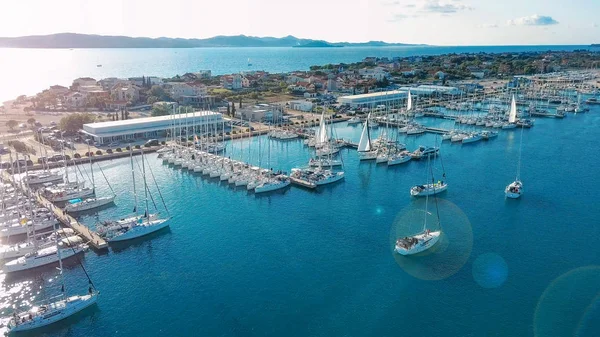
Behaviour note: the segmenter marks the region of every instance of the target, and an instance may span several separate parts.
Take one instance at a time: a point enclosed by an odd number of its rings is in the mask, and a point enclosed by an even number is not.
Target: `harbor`
[[[234,316],[232,307],[223,307],[212,296],[236,296],[232,303],[247,308],[265,304],[259,295],[264,285],[288,293],[282,285],[296,278],[298,294],[309,294],[309,298],[288,294],[286,299],[308,306],[330,286],[341,291],[367,284],[374,288],[389,287],[395,292],[402,292],[403,285],[388,280],[401,279],[419,291],[434,291],[435,284],[420,281],[438,279],[437,286],[450,290],[456,277],[473,283],[468,289],[489,288],[487,281],[473,280],[470,262],[492,252],[506,261],[512,273],[523,273],[533,263],[550,266],[560,253],[536,252],[525,258],[499,242],[506,234],[515,238],[517,247],[527,240],[517,234],[534,230],[511,225],[517,216],[520,220],[543,219],[545,226],[572,238],[551,207],[579,212],[579,224],[591,221],[582,209],[592,207],[593,197],[576,204],[558,191],[567,183],[585,191],[587,173],[578,178],[577,167],[565,167],[560,171],[547,172],[547,163],[574,151],[591,138],[600,114],[597,105],[580,104],[589,110],[564,112],[563,118],[543,118],[534,115],[543,109],[554,116],[560,104],[543,105],[529,112],[532,101],[518,105],[519,91],[503,93],[499,103],[471,102],[472,107],[456,110],[442,106],[423,108],[417,95],[408,112],[406,100],[388,108],[364,112],[355,124],[350,116],[333,119],[326,113],[310,115],[319,122],[312,125],[265,125],[251,132],[208,134],[175,123],[163,146],[135,149],[104,160],[79,159],[78,163],[38,167],[52,172],[77,174],[78,183],[94,190],[96,199],[114,196],[114,203],[76,214],[63,213],[68,202],[50,202],[44,195],[23,191],[35,196],[36,207],[50,210],[54,218],[93,249],[78,255],[102,294],[99,305],[125,298],[132,313],[147,313],[145,304],[134,300],[142,294],[164,300],[163,294],[150,293],[136,282],[146,282],[162,286],[171,301],[184,303],[191,292],[199,295],[203,303],[221,308],[230,318]],[[426,262],[419,254],[408,260],[393,250],[399,218],[408,212],[423,213],[425,198],[417,195],[428,188],[426,172],[429,167],[440,190],[435,202],[429,199],[429,212],[439,212],[444,230]],[[158,221],[160,229],[132,240],[114,241],[100,229],[103,222],[124,220],[133,211],[135,223]],[[110,334],[111,329],[122,329],[132,334],[150,334],[158,325],[132,327],[121,321],[117,312],[93,309],[89,314],[112,323],[112,327],[93,327],[95,332]],[[521,177],[528,191],[516,203],[504,198],[506,185],[514,180],[522,146],[523,154]],[[65,269],[68,288],[87,293],[86,277],[80,268]],[[206,327],[207,333],[222,333],[209,309],[193,321]],[[3,178],[19,189],[23,175],[42,176],[37,167],[25,173],[22,167],[16,180],[5,169]],[[513,281],[510,277],[500,280],[495,297],[519,295],[510,287],[501,287]],[[32,294],[53,283],[43,279],[14,297]],[[456,315],[443,306],[421,308],[432,315]],[[5,286],[19,286],[31,276],[10,276]],[[183,323],[183,318],[168,313],[167,330]],[[312,283],[315,262],[319,260],[319,291]],[[246,329],[246,323],[258,318],[257,314],[244,314],[239,329]],[[457,299],[438,293],[435,299],[457,306]],[[74,328],[91,332],[85,320],[74,320]],[[394,310],[403,308],[382,297],[376,301]],[[571,261],[585,258],[584,254],[563,255],[559,257]],[[348,269],[342,261],[354,260],[361,270]],[[585,165],[597,165],[597,156],[582,158]],[[274,331],[284,333],[286,324],[275,322]],[[408,261],[420,261],[429,272],[416,268]],[[550,229],[544,240],[560,240]],[[369,305],[369,301],[353,300],[351,306]],[[482,297],[473,298],[479,306],[487,306]],[[528,310],[535,310],[536,301],[527,301]],[[500,315],[511,317],[510,309],[501,309]],[[362,273],[385,275],[381,278],[369,278]],[[535,291],[542,292],[546,284],[535,284]],[[395,162],[391,159],[400,154],[408,159]],[[242,296],[242,284],[253,294]],[[38,272],[47,275],[52,272],[42,266]],[[374,157],[362,160],[365,152],[372,152]],[[390,249],[385,241],[390,234],[393,238]],[[339,268],[348,276],[339,281]],[[376,322],[379,318],[367,314],[368,321]],[[536,117],[532,124],[516,124]],[[149,314],[156,321],[163,314]],[[489,214],[497,214],[497,219],[489,221]],[[538,202],[553,206],[541,209]],[[511,113],[513,94],[516,109]],[[64,259],[75,264],[79,258]],[[417,225],[404,230],[415,232]],[[445,266],[443,274],[435,267]],[[331,261],[321,262],[326,255]],[[417,322],[420,317],[409,314]]]

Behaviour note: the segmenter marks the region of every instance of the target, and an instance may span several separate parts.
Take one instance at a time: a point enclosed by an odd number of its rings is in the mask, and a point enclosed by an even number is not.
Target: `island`
[[[333,44],[323,41],[314,41],[301,45],[293,46],[293,48],[334,48],[345,47],[342,45]]]

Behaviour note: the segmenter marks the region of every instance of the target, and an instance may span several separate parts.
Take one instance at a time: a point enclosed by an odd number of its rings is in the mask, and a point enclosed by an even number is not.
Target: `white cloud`
[[[454,13],[464,10],[471,10],[472,8],[468,6],[461,4],[457,3],[457,1],[447,2],[442,1],[438,0],[427,0],[424,4],[422,8],[422,12],[437,13],[447,14]]]
[[[396,22],[403,21],[406,19],[412,18],[416,18],[417,17],[416,15],[404,14],[394,14],[391,18],[386,21],[391,22]]]
[[[598,28],[598,24],[594,23],[592,24],[592,28]]]
[[[476,27],[480,28],[498,28],[498,25],[496,24],[481,24]]]
[[[535,14],[527,17],[523,17],[507,21],[509,25],[532,26],[542,26],[555,25],[559,23],[558,21],[549,16],[544,16]]]

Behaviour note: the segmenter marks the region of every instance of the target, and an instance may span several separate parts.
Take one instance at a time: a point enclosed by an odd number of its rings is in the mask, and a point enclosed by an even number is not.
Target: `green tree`
[[[155,96],[149,96],[147,99],[147,104],[152,104],[159,101],[159,98]]]
[[[240,95],[239,102],[239,108],[242,108],[242,98]]]
[[[227,115],[230,116],[231,116],[231,109],[229,103],[227,106]]]
[[[4,124],[11,130],[13,130],[18,124],[19,123],[15,120],[9,120]]]
[[[59,123],[60,129],[68,134],[74,134],[83,128],[83,124],[91,123],[95,121],[95,116],[91,114],[87,113],[78,113],[69,115],[62,118]]]
[[[158,104],[154,106],[153,106],[151,114],[153,116],[162,116],[169,115],[170,111],[168,105],[166,104]]]
[[[157,97],[159,101],[172,101],[172,98],[169,93],[166,92],[162,87],[157,85],[153,85],[148,92],[148,96],[153,96]]]
[[[236,109],[235,107],[235,103],[233,102],[232,101],[231,108],[231,116],[235,116]]]
[[[32,117],[28,119],[27,121],[28,125],[29,123],[31,127],[33,127],[36,121],[35,118]]]

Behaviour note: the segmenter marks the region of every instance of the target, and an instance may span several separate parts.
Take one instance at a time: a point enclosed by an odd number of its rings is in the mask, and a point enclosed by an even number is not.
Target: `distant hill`
[[[6,38],[0,38],[0,47],[9,48],[187,48],[210,47],[292,47],[296,46],[311,47],[322,46],[320,47],[335,46],[402,46],[408,44],[392,43],[387,43],[379,41],[373,41],[362,43],[350,43],[346,42],[334,43],[318,40],[304,39],[288,36],[280,38],[270,37],[255,37],[242,35],[232,36],[219,36],[203,39],[168,38],[164,37],[156,38],[93,35],[70,33],[59,33],[59,34]]]
[[[298,48],[315,48],[334,47],[343,47],[343,45],[333,44],[323,41],[313,41],[305,44],[293,46],[293,47]]]

